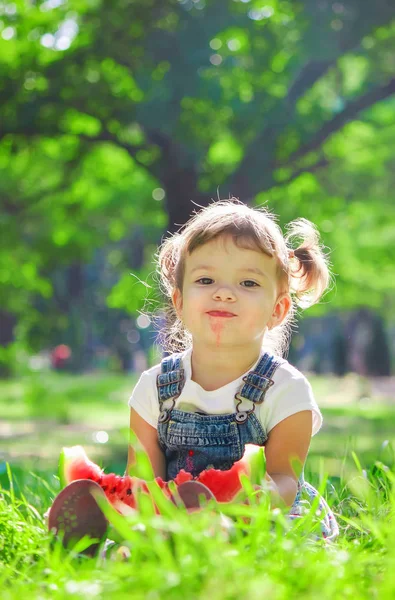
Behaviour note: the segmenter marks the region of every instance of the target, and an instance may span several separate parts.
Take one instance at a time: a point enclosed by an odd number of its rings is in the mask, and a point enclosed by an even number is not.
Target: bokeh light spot
[[[11,39],[15,36],[15,29],[12,27],[7,27],[2,31],[1,35],[3,39],[7,41]]]
[[[155,188],[152,193],[152,196],[154,200],[159,201],[163,200],[165,196],[165,191],[161,188]]]
[[[248,17],[253,20],[257,21],[269,18],[274,14],[274,9],[269,6],[265,6],[259,9],[251,9],[248,13]]]
[[[127,335],[127,339],[131,344],[135,344],[139,342],[141,337],[139,332],[136,330],[130,330]]]
[[[240,49],[241,45],[240,41],[237,39],[236,38],[228,40],[227,44],[228,48],[232,51],[237,51]]]
[[[47,48],[52,48],[54,45],[55,41],[55,37],[51,34],[47,33],[48,34],[44,34],[41,38],[41,45]]]
[[[136,325],[141,329],[145,329],[150,326],[151,322],[148,316],[144,315],[139,315],[139,316],[136,320]]]
[[[105,431],[98,431],[93,434],[93,439],[95,442],[103,444],[108,442],[109,438],[109,436],[107,432]]]
[[[222,60],[222,56],[218,54],[213,54],[210,58],[210,62],[215,66],[217,66],[221,64],[223,59]]]
[[[222,42],[219,38],[215,38],[210,41],[210,47],[214,50],[219,50],[222,46]]]
[[[65,36],[61,36],[60,38],[56,40],[56,42],[55,46],[57,50],[66,50],[70,47],[71,43],[71,41],[69,37]]]

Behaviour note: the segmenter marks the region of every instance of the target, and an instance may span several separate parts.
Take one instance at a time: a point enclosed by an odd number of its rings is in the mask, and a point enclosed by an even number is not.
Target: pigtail
[[[290,280],[290,291],[294,293],[297,303],[300,307],[305,308],[314,304],[321,298],[328,286],[330,281],[330,274],[328,264],[328,259],[324,252],[324,248],[320,243],[319,233],[315,226],[308,220],[302,218],[294,221],[288,225],[285,240],[289,250]]]

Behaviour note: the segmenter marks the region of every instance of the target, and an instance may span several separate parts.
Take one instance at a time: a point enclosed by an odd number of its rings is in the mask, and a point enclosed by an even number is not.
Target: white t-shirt
[[[285,360],[276,370],[272,378],[275,384],[267,390],[263,404],[255,406],[255,413],[267,435],[273,427],[286,418],[301,411],[311,410],[313,418],[312,435],[316,435],[322,424],[322,416],[314,397],[311,387],[305,376]],[[185,384],[180,395],[176,401],[175,408],[189,412],[197,412],[216,415],[234,413],[236,404],[234,397],[244,383],[241,378],[248,373],[214,391],[206,391],[197,383],[191,380],[191,359],[192,349],[188,349],[181,354],[182,362],[185,373]],[[160,411],[156,383],[157,376],[161,371],[160,363],[150,369],[143,372],[129,400],[129,406],[135,410],[145,421],[156,428]],[[249,410],[252,402],[246,401],[239,406],[239,410]],[[260,359],[254,365],[250,370],[254,370]],[[163,406],[169,405],[167,400]]]

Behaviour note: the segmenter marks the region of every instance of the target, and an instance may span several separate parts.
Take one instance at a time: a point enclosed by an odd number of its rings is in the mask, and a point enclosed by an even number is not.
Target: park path
[[[101,444],[95,439],[96,435],[102,428],[77,423],[61,424],[52,420],[27,420],[9,421],[0,419],[0,463],[3,461],[12,463],[24,459],[47,459],[57,457],[62,447],[80,444],[87,448],[92,446],[97,447],[106,444]],[[110,441],[120,438],[118,430],[106,428],[106,432]]]

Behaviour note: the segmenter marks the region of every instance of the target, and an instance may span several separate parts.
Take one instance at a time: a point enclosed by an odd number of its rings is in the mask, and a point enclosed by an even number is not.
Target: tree
[[[47,275],[59,263],[68,265],[89,260],[93,249],[112,239],[126,235],[125,223],[156,220],[157,227],[150,240],[160,235],[165,209],[170,230],[185,222],[196,204],[205,206],[216,194],[237,196],[248,203],[265,199],[288,220],[300,215],[314,217],[324,232],[334,222],[327,236],[334,239],[338,218],[342,228],[341,243],[352,246],[352,236],[347,235],[343,223],[360,210],[373,221],[377,237],[388,222],[388,195],[377,200],[375,188],[366,197],[362,171],[377,165],[374,149],[375,132],[384,156],[382,167],[387,183],[392,177],[393,137],[386,135],[395,87],[393,73],[395,5],[389,0],[379,0],[374,4],[350,0],[331,2],[324,0],[285,1],[187,0],[116,0],[49,0],[33,3],[3,4],[0,74],[0,156],[2,204],[7,234],[3,255],[17,239],[13,262],[19,276],[18,285],[13,281],[7,258],[3,259],[8,298],[14,298],[6,310],[20,315],[32,294],[51,294],[51,282]],[[366,152],[358,143],[365,126],[370,127],[370,159],[359,172],[354,162]],[[359,288],[345,273],[341,296],[355,303]],[[330,174],[340,175],[351,190],[347,197],[334,191]],[[354,179],[359,179],[359,197],[352,189]],[[359,273],[351,261],[346,261],[348,271]],[[373,244],[379,265],[383,253]],[[354,156],[344,151],[351,146]]]

